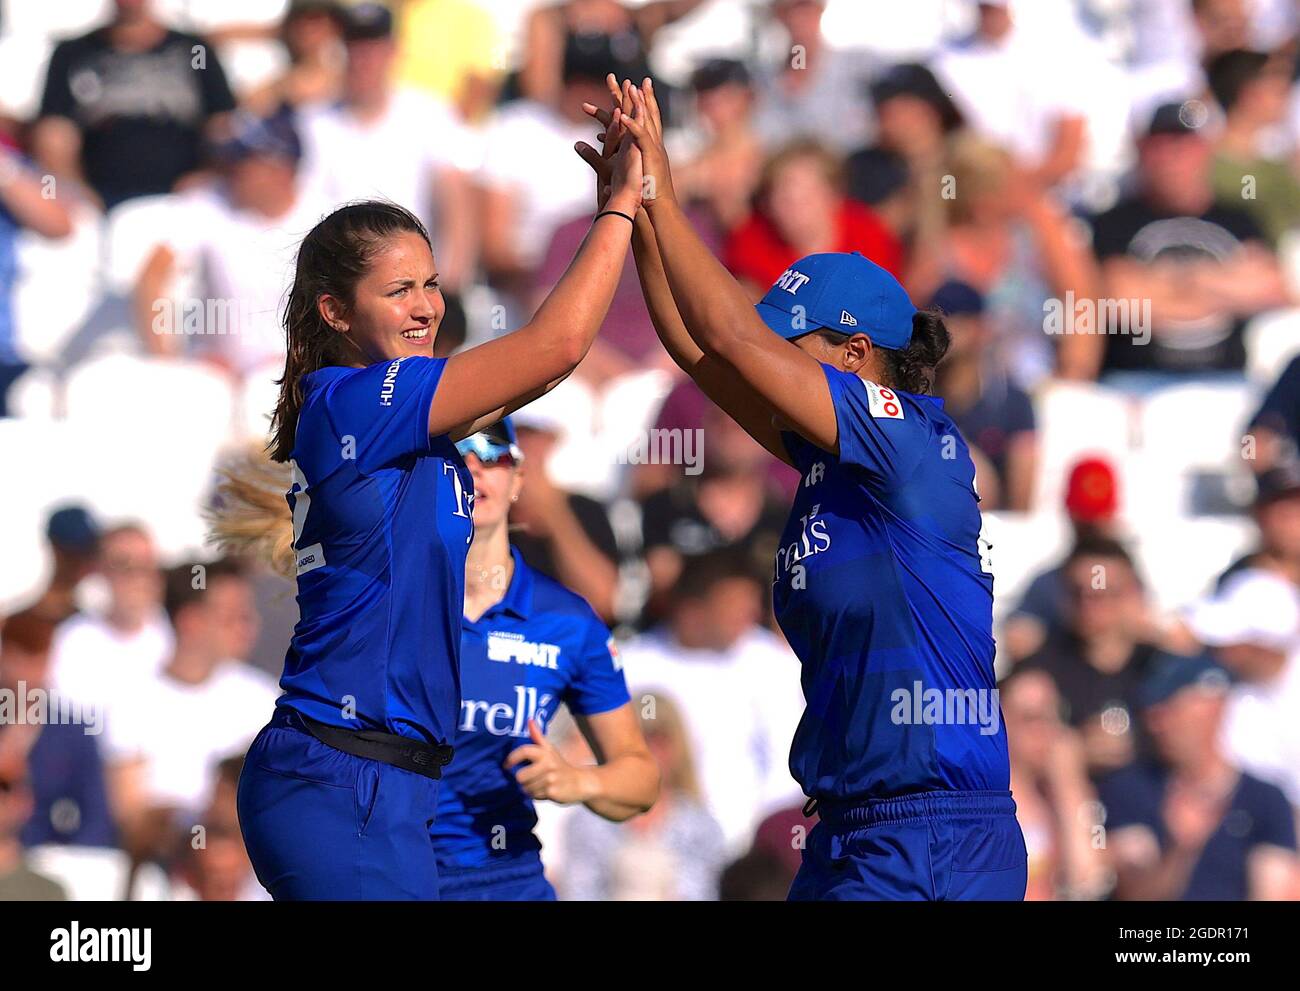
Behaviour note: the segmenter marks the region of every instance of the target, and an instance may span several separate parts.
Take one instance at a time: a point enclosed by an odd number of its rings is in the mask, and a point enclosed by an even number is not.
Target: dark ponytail
[[[936,367],[948,351],[951,340],[941,314],[934,309],[914,313],[911,340],[905,348],[894,350],[880,349],[883,366],[891,386],[905,392],[927,395],[932,391]]]
[[[349,360],[346,337],[329,327],[319,313],[318,300],[326,294],[351,304],[356,285],[365,275],[374,256],[388,238],[406,232],[417,233],[429,244],[430,238],[422,223],[409,211],[395,203],[373,200],[347,204],[325,217],[306,236],[298,249],[294,280],[284,314],[287,353],[284,375],[278,382],[281,391],[271,422],[270,460],[283,463],[290,459],[303,400],[302,378],[325,366],[346,364]]]

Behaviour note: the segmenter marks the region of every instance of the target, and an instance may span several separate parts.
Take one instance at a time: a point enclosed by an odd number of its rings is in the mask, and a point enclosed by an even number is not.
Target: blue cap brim
[[[784,339],[791,340],[813,331],[821,329],[817,326],[808,326],[805,320],[796,326],[796,315],[790,312],[760,301],[755,307],[759,316],[768,327]]]

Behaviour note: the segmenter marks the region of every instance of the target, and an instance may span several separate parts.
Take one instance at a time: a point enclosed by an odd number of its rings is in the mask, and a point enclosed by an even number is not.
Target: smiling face
[[[438,327],[445,312],[445,304],[439,286],[434,258],[427,242],[416,232],[402,232],[391,237],[375,251],[365,275],[357,282],[351,303],[326,294],[318,302],[322,316],[335,330],[346,334],[363,357],[363,363],[373,363],[411,355],[431,356]]]

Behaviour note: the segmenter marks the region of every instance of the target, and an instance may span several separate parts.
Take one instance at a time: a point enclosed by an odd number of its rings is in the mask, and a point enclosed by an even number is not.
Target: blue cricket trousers
[[[788,899],[792,901],[833,900],[1023,900],[1027,883],[1027,852],[1010,793],[994,791],[932,792],[849,804],[818,802],[819,821],[810,832]]]
[[[344,753],[318,741],[305,730],[292,711],[280,706],[269,724],[261,730],[247,754],[238,789],[238,813],[246,848],[259,881],[278,900],[438,900],[438,870],[429,831],[435,812],[438,781],[384,763]]]
[[[556,901],[556,893],[544,875],[540,854],[535,850],[476,867],[462,867],[443,864],[440,868],[440,891],[442,899],[448,901]]]

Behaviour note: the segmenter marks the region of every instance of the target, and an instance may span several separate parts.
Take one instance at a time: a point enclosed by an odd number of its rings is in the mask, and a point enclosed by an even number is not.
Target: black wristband
[[[593,219],[593,224],[597,220],[606,215],[612,215],[624,218],[635,226],[635,219],[634,217],[619,211],[611,210],[605,210],[598,213]]]

